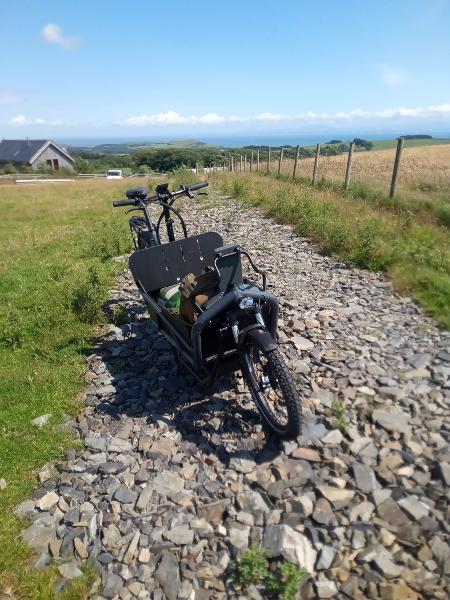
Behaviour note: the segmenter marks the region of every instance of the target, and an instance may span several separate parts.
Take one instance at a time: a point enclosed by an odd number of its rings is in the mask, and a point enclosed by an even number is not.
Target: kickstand
[[[220,332],[220,344],[219,349],[213,369],[210,375],[206,377],[201,381],[201,385],[205,387],[210,387],[214,384],[218,371],[224,352],[223,339],[223,335],[221,330]]]

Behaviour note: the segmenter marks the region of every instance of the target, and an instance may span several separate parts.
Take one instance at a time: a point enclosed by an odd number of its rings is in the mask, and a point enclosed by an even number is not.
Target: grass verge
[[[111,201],[124,198],[129,182],[97,180],[61,184],[58,188],[50,185],[18,187],[4,184],[0,188],[0,257],[0,477],[6,481],[6,488],[0,491],[0,589],[23,599],[46,600],[54,598],[53,583],[60,576],[55,565],[42,572],[26,568],[33,554],[20,540],[19,534],[25,525],[14,517],[13,509],[38,486],[38,472],[45,463],[62,459],[68,447],[80,446],[80,441],[55,430],[54,426],[76,415],[80,407],[77,394],[84,386],[84,357],[95,349],[96,325],[104,321],[102,307],[119,266],[107,258],[131,251],[131,238],[123,209],[112,210]],[[86,575],[61,597],[83,599],[96,575],[86,566]],[[51,414],[48,423],[42,427],[32,425],[31,420],[44,414]],[[120,308],[116,316],[118,323],[125,317],[125,308]]]
[[[383,195],[361,184],[355,184],[346,192],[337,184],[322,179],[313,189],[309,180],[299,178],[294,181],[288,175],[252,171],[245,173],[213,173],[210,178],[212,185],[248,205],[257,206],[279,222],[292,224],[296,232],[319,243],[325,253],[354,264],[361,268],[387,272],[393,279],[396,289],[413,297],[434,316],[441,325],[450,330],[450,244],[448,228],[436,214],[435,210],[411,211],[408,199],[395,198],[389,202]]]

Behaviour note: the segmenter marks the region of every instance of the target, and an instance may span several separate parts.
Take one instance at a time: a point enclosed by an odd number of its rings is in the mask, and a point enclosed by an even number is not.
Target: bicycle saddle
[[[135,188],[127,190],[126,194],[127,198],[138,198],[142,200],[150,193],[150,190],[146,187],[137,187],[139,188]]]

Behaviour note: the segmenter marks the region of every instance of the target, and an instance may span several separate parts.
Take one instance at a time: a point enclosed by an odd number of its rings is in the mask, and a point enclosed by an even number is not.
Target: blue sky
[[[394,131],[400,127],[405,133],[450,132],[450,0],[294,0],[265,1],[231,0],[224,2],[167,0],[163,3],[151,1],[79,0],[75,3],[24,0],[18,3],[0,2],[0,54],[3,58],[0,80],[0,138],[74,138],[79,137],[143,139],[194,137],[220,135],[328,132],[339,131]]]

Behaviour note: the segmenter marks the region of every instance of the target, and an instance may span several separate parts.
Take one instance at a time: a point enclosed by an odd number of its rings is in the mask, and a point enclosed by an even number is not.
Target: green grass
[[[432,139],[413,139],[404,141],[404,148],[441,145],[446,144],[450,144],[450,138],[434,138]],[[399,141],[395,139],[393,140],[378,140],[372,141],[373,145],[373,150],[380,150],[396,148]]]
[[[333,255],[343,261],[355,264],[361,268],[387,272],[392,277],[396,290],[414,297],[445,328],[450,329],[450,211],[446,199],[430,201],[397,196],[393,199],[362,184],[353,184],[346,193],[340,184],[320,179],[313,189],[309,180],[300,178],[294,182],[289,174],[282,174],[279,178],[274,171],[268,175],[262,171],[242,174],[224,173],[214,173],[211,177],[212,185],[224,193],[237,198],[247,205],[257,206],[279,222],[292,224],[298,234],[312,239],[321,245],[325,254]]]
[[[9,184],[0,186],[0,257],[0,477],[5,479],[7,486],[0,494],[0,589],[12,589],[18,598],[45,600],[53,598],[52,583],[60,576],[55,566],[44,572],[32,572],[26,568],[33,552],[20,541],[19,533],[27,526],[14,517],[13,508],[27,497],[39,485],[37,476],[44,463],[62,459],[69,447],[80,447],[80,441],[53,429],[55,425],[74,417],[81,407],[76,395],[86,386],[82,378],[86,370],[84,357],[95,350],[96,324],[107,321],[101,308],[116,273],[124,266],[106,259],[131,250],[131,238],[123,209],[112,210],[111,201],[124,197],[128,182],[105,182],[100,179],[64,184],[59,187],[17,188]],[[92,572],[62,598],[84,598],[93,578]],[[52,414],[49,422],[41,428],[32,425],[31,420],[44,414]],[[116,323],[121,324],[126,318],[126,310],[120,307],[115,314]]]

